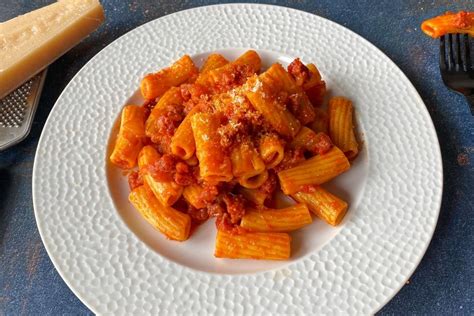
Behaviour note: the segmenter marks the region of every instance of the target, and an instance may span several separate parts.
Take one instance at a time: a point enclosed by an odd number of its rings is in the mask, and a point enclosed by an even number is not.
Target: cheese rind
[[[0,24],[0,98],[12,91],[33,76],[38,73],[74,46],[99,26],[104,21],[104,11],[98,0],[61,0],[57,2]]]

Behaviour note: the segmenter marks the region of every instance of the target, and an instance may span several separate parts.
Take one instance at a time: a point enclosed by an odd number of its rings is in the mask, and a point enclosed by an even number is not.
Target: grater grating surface
[[[16,144],[25,138],[28,134],[31,128],[38,103],[46,75],[46,70],[43,71],[0,100],[0,151]]]
[[[1,100],[0,101],[0,127],[20,127],[23,120],[25,109],[27,105],[27,99],[31,91],[32,84],[36,78],[33,78],[11,93]]]

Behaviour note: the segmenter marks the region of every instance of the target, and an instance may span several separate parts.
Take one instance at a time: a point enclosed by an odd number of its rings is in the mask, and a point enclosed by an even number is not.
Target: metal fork
[[[450,89],[465,96],[470,106],[471,114],[474,115],[474,71],[470,55],[470,40],[468,34],[448,34],[440,38],[440,56],[439,63],[442,79],[445,85]]]

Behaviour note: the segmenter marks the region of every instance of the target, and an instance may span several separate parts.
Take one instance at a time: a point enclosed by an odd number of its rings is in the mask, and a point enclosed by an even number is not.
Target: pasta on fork
[[[146,221],[170,240],[184,241],[190,238],[193,226],[215,217],[216,225],[215,258],[245,259],[286,260],[291,256],[291,232],[311,224],[314,216],[333,226],[340,224],[348,209],[348,203],[320,186],[352,168],[350,162],[358,156],[360,147],[355,134],[352,101],[343,97],[332,97],[326,107],[327,86],[315,64],[303,64],[297,57],[286,69],[277,62],[262,72],[262,60],[256,51],[250,49],[232,62],[217,53],[210,54],[200,70],[189,56],[185,55],[170,66],[143,78],[139,88],[145,101],[143,105],[126,105],[122,111],[120,127],[110,161],[119,168],[128,171],[131,192],[128,199]],[[281,209],[275,208],[275,195],[281,191],[296,203]]]

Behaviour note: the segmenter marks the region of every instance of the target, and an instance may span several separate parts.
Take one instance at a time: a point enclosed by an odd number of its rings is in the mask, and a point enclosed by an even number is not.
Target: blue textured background
[[[463,98],[450,92],[442,85],[437,64],[437,42],[424,36],[419,29],[421,21],[449,10],[474,9],[474,1],[350,1],[321,0],[316,1],[263,1],[267,3],[283,5],[310,12],[327,18],[343,25],[363,36],[382,50],[404,71],[422,96],[435,124],[441,145],[445,178],[442,208],[436,231],[428,251],[407,285],[381,310],[378,314],[435,314],[440,315],[463,314],[474,314],[474,239],[474,121]],[[100,29],[50,66],[45,86],[31,133],[24,142],[0,154],[0,315],[7,314],[92,314],[89,310],[73,295],[54,268],[44,249],[35,223],[31,192],[32,167],[37,143],[46,119],[59,94],[80,68],[93,56],[109,43],[128,31],[146,22],[177,11],[218,2],[214,1],[183,1],[179,3],[147,0],[134,1],[116,0],[102,0],[108,20]],[[4,21],[54,1],[0,0],[0,21]]]

